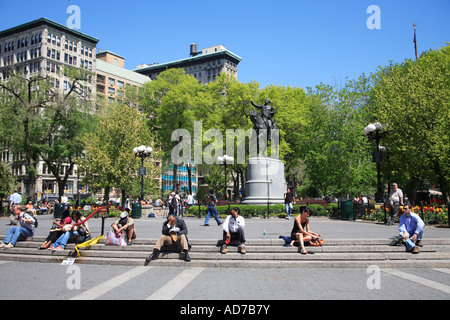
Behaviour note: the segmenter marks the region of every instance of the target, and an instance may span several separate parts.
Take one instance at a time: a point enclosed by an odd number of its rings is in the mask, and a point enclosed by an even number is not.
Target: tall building
[[[99,40],[95,38],[57,23],[46,18],[41,18],[0,32],[0,81],[6,81],[11,77],[12,71],[30,76],[39,73],[52,76],[55,80],[53,86],[63,91],[68,89],[68,82],[61,71],[63,67],[68,67],[83,68],[95,73],[96,50],[96,46]],[[90,79],[85,85],[88,94],[95,94],[95,86],[92,84],[94,79]]]
[[[96,84],[97,96],[107,98],[108,102],[116,102],[121,103],[125,96],[127,91],[131,90],[138,91],[143,84],[152,80],[147,76],[143,75],[127,69],[124,66],[125,58],[110,51],[102,51],[99,48],[99,53],[97,53],[96,68]]]
[[[57,23],[46,18],[41,18],[0,32],[0,81],[7,82],[12,76],[13,72],[31,77],[36,74],[43,76],[50,76],[52,80],[52,85],[63,93],[71,89],[69,79],[64,76],[63,68],[82,68],[96,73],[96,47],[99,40],[95,38]],[[40,161],[37,167],[38,171],[38,178],[36,182],[36,193],[54,200],[57,196],[57,183],[43,161]],[[2,162],[11,163],[13,173],[21,183],[21,193],[27,197],[28,182],[24,162],[8,150],[7,146],[3,145],[0,148]],[[72,195],[79,189],[87,192],[87,186],[81,186],[79,182],[82,178],[76,174],[76,167],[71,173],[63,191],[67,194]],[[95,77],[89,77],[88,81],[83,83],[83,91],[87,96],[95,98]],[[68,166],[60,170],[63,175]]]
[[[171,68],[181,68],[185,69],[186,73],[192,75],[201,83],[208,83],[215,80],[222,71],[237,78],[237,66],[242,59],[242,58],[228,50],[223,45],[219,45],[203,49],[201,52],[198,52],[197,45],[194,43],[190,45],[190,57],[184,59],[158,64],[160,63],[149,65],[139,65],[134,71],[148,76],[154,81],[160,73]]]

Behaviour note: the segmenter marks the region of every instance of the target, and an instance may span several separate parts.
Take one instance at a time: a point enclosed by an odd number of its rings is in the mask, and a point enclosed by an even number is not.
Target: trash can
[[[140,219],[142,212],[142,207],[141,203],[137,202],[136,203],[132,203],[132,207],[131,218],[136,219]]]
[[[61,213],[64,209],[65,208],[65,204],[56,203],[54,204],[54,208],[53,212],[54,216],[55,219],[60,218],[61,218]]]
[[[340,208],[341,206],[341,219],[344,220],[353,220],[353,205],[352,200],[342,200],[341,203]]]

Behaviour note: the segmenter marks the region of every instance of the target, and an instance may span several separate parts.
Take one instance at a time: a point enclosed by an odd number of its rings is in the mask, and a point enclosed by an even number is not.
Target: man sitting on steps
[[[166,221],[163,224],[162,230],[162,234],[155,245],[152,253],[147,259],[146,257],[146,262],[150,262],[152,260],[156,260],[159,256],[160,251],[162,246],[170,247],[176,249],[180,249],[184,252],[185,256],[184,260],[188,262],[191,260],[188,253],[189,247],[188,242],[186,237],[188,232],[187,227],[183,219],[177,217],[173,215],[169,214]]]
[[[239,216],[240,210],[238,207],[234,207],[231,212],[230,216],[229,214],[223,224],[223,236],[224,244],[221,249],[221,253],[224,254],[227,252],[227,244],[231,241],[239,241],[239,251],[242,255],[246,253],[245,248],[245,233],[244,235],[245,219],[241,216]]]
[[[411,204],[405,204],[403,207],[403,214],[400,218],[399,225],[399,236],[403,238],[406,244],[407,250],[415,254],[420,252],[418,246],[423,247],[422,241],[425,224],[423,220],[416,214],[411,211]]]

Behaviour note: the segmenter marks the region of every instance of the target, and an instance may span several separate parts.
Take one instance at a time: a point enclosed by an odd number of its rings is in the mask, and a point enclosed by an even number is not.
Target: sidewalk
[[[390,239],[398,234],[398,224],[391,226],[386,226],[380,223],[361,221],[346,221],[321,217],[310,217],[310,227],[313,232],[320,233],[324,239]],[[263,218],[246,218],[246,224],[245,231],[247,239],[278,239],[280,235],[289,237],[294,223],[293,217],[289,220],[277,218],[264,219]],[[189,217],[185,219],[188,229],[188,235],[190,239],[222,239],[222,226],[218,226],[214,219],[210,219],[210,226],[203,226],[204,222],[204,218]],[[157,239],[161,234],[162,225],[166,218],[157,217],[155,218],[145,218],[135,219],[135,224],[137,237],[141,239]],[[39,226],[35,232],[35,236],[47,236],[54,219],[52,215],[37,215]],[[446,227],[425,226],[424,238],[450,238],[450,229]],[[101,229],[102,219],[98,218],[96,219],[92,218],[88,221],[91,232],[94,236],[100,235]],[[9,228],[9,218],[0,218],[0,235],[3,237],[7,232]],[[111,225],[118,218],[107,218],[105,221],[104,233],[108,232]]]

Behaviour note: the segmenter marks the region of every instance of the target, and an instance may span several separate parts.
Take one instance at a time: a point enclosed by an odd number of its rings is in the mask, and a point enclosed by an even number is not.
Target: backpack
[[[34,219],[34,223],[33,224],[35,227],[36,229],[38,226],[38,221],[36,217],[34,215],[33,217],[29,216],[33,219]]]
[[[33,223],[36,229],[38,226],[38,221],[35,216],[31,218],[34,219],[34,223]]]
[[[176,196],[172,196],[170,204],[172,208],[177,208],[177,201]]]

